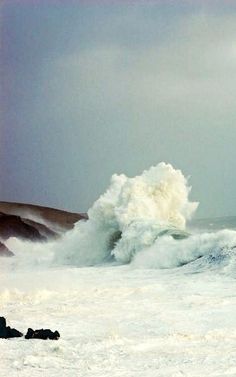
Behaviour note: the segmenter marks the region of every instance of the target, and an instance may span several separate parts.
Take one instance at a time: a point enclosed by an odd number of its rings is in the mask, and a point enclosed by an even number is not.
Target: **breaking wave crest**
[[[113,175],[108,189],[94,204],[88,213],[90,219],[86,222],[79,222],[71,232],[67,233],[58,250],[57,257],[72,264],[87,265],[101,263],[112,259],[120,263],[130,263],[135,255],[144,249],[153,245],[160,235],[173,233],[178,237],[185,236],[186,220],[190,218],[196,209],[198,204],[189,201],[188,196],[191,189],[180,170],[176,170],[169,164],[162,163],[145,171],[139,176],[130,179],[124,175]]]
[[[192,217],[199,203],[189,201],[190,185],[180,170],[176,170],[169,164],[161,163],[145,171],[139,176],[132,178],[123,175],[113,175],[108,189],[94,204],[88,213],[89,221],[79,221],[72,230],[66,233],[62,240],[48,244],[47,251],[44,243],[43,247],[44,251],[39,256],[39,251],[36,246],[37,256],[37,264],[45,264],[49,263],[55,265],[68,264],[76,266],[89,266],[112,262],[119,264],[131,263],[134,267],[153,268],[172,268],[182,266],[194,261],[196,269],[211,264],[224,264],[235,258],[236,232],[232,230],[223,230],[216,232],[210,232],[190,234],[186,231],[186,222]],[[27,244],[18,242],[18,246],[21,245],[21,249],[25,249]],[[32,245],[27,257],[32,253]]]

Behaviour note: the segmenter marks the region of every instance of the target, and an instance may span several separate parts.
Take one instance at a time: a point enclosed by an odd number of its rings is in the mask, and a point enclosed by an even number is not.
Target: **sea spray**
[[[198,203],[190,202],[188,198],[191,188],[180,170],[175,170],[170,164],[161,163],[145,171],[139,176],[130,179],[124,175],[113,175],[108,189],[94,204],[88,213],[90,219],[86,222],[79,222],[72,231],[68,232],[58,247],[55,260],[80,265],[92,265],[103,262],[112,258],[122,263],[128,263],[138,251],[151,245],[165,229],[170,230],[185,230],[186,220],[190,218],[196,210]]]
[[[190,234],[186,229],[186,222],[194,213],[198,204],[190,201],[189,196],[191,188],[180,170],[176,170],[169,164],[162,163],[145,171],[139,176],[132,178],[123,175],[113,175],[108,189],[94,204],[88,212],[89,220],[76,223],[74,229],[66,233],[60,240],[44,244],[25,242],[15,239],[11,239],[6,243],[16,252],[16,256],[11,262],[5,261],[10,269],[45,269],[51,266],[56,267],[66,264],[77,266],[90,266],[113,262],[117,264],[124,264],[131,263],[132,267],[145,268],[169,268],[178,267],[200,259],[205,267],[227,263],[234,267],[236,239],[236,232],[232,230],[223,230],[216,232],[205,232]],[[197,271],[200,262],[196,266]]]
[[[227,229],[216,232],[192,235],[187,238],[180,240],[175,240],[172,236],[159,237],[151,246],[140,251],[140,253],[136,254],[132,262],[132,266],[140,268],[173,268],[185,265],[201,258],[201,263],[205,268],[222,266],[226,262],[228,263],[231,259],[235,259],[236,231]],[[194,268],[198,270],[199,265]]]

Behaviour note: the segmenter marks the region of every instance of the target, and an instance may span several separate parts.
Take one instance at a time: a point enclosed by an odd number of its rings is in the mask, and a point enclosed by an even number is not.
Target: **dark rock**
[[[73,228],[75,223],[81,220],[85,222],[88,218],[87,214],[83,213],[74,213],[52,208],[37,205],[20,203],[0,202],[0,239],[4,243],[8,238],[12,237],[39,242],[46,241],[60,238],[63,233]],[[11,256],[14,254],[4,246],[0,246],[0,256]]]
[[[89,219],[87,213],[74,213],[63,210],[36,205],[21,203],[0,202],[0,211],[6,214],[20,216],[25,222],[25,218],[36,221],[49,227],[53,230],[60,228],[62,231],[72,229],[77,221]]]
[[[6,326],[6,319],[4,317],[0,317],[0,338],[8,338],[19,337],[23,336],[23,334],[17,330],[8,326]]]
[[[26,218],[22,218],[22,220],[24,223],[29,225],[33,227],[37,230],[38,230],[40,234],[48,240],[54,239],[58,239],[60,236],[59,234],[51,229],[47,226],[38,222]]]
[[[7,215],[1,212],[0,217],[0,234],[3,240],[7,239],[11,237],[17,237],[33,241],[41,241],[46,240],[46,238],[40,234],[38,230],[31,225],[27,224],[22,221],[21,217],[13,215]]]
[[[25,334],[25,339],[39,339],[48,340],[46,339],[54,340],[58,340],[60,337],[60,335],[58,331],[53,332],[49,329],[44,329],[34,330],[30,328],[29,327],[26,336]]]
[[[0,256],[6,257],[10,257],[14,255],[12,251],[10,251],[1,241],[0,243]]]
[[[0,338],[6,338],[7,336],[6,323],[6,319],[4,317],[0,317]]]
[[[29,327],[26,336],[25,334],[25,339],[41,339],[45,340],[48,339],[53,340],[57,340],[61,337],[58,331],[53,332],[49,329],[44,329],[34,330],[30,328]],[[6,326],[6,320],[4,317],[0,317],[0,338],[7,338],[22,337],[23,335],[22,333],[14,328],[12,328],[8,326]]]
[[[32,339],[34,334],[34,330],[32,328],[28,328],[27,334],[25,336],[26,339]]]
[[[0,329],[2,327],[6,327],[6,319],[4,317],[0,317]]]
[[[10,328],[9,326],[6,327],[7,333],[6,339],[7,338],[22,337],[23,335],[23,334],[14,328]]]

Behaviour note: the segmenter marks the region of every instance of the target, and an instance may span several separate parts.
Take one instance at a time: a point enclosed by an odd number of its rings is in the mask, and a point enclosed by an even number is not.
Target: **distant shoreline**
[[[0,252],[0,256],[12,256],[13,250],[8,250],[4,243],[8,238],[13,237],[31,241],[46,241],[58,238],[65,232],[73,228],[76,222],[82,220],[87,220],[88,218],[87,214],[83,213],[75,213],[53,208],[37,205],[22,203],[0,201],[0,241],[1,245]]]

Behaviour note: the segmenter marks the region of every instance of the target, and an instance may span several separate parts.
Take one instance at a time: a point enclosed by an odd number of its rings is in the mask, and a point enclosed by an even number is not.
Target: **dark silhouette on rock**
[[[23,334],[17,330],[8,326],[6,326],[6,319],[4,317],[0,317],[0,338],[3,338],[7,339],[7,338],[22,337],[23,335]]]
[[[48,340],[46,339],[54,340],[58,340],[60,337],[60,335],[58,331],[53,332],[49,329],[44,329],[34,330],[30,328],[29,327],[26,336],[25,334],[25,339],[39,339]]]
[[[13,256],[15,254],[7,248],[1,241],[0,243],[0,256],[9,257]]]

